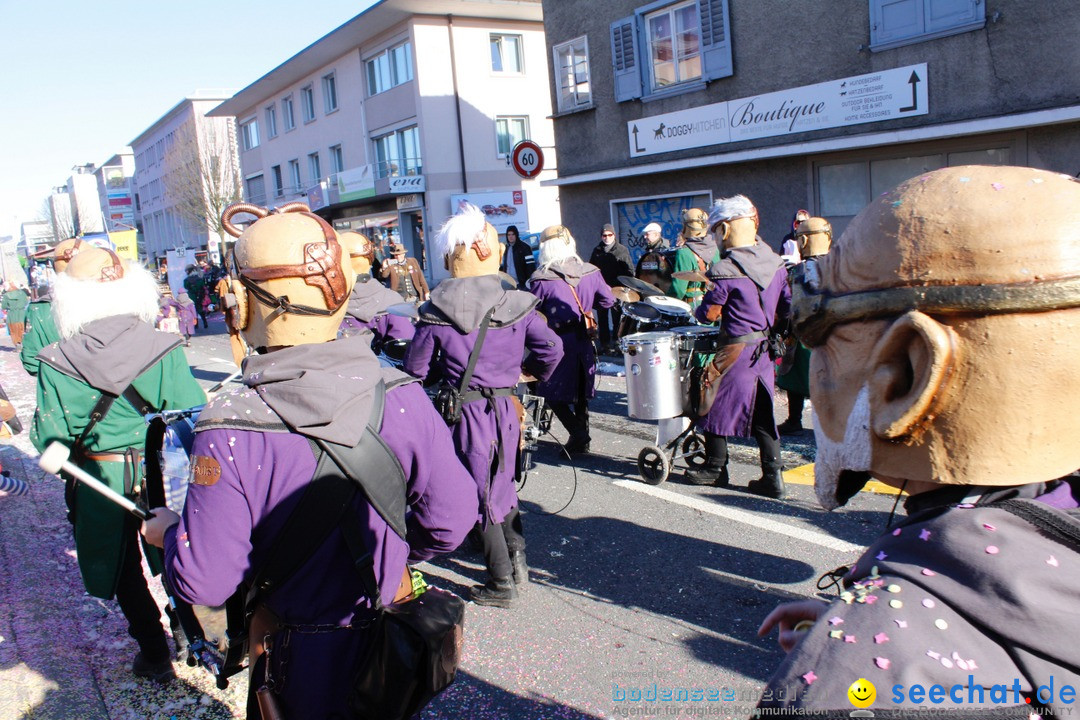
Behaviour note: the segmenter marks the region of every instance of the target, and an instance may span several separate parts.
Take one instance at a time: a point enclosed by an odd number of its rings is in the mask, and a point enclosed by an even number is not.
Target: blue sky
[[[112,0],[55,0],[51,2],[0,0],[0,80],[3,90],[0,106],[0,236],[19,233],[16,222],[36,219],[43,200],[52,187],[64,184],[73,166],[106,161],[195,89],[240,89],[373,4],[374,0],[320,0],[304,3],[275,0],[186,0],[179,2]]]

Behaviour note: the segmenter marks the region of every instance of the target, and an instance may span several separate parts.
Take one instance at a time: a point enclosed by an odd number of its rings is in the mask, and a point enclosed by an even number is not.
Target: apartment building
[[[213,229],[220,211],[215,209],[222,198],[239,199],[239,171],[234,124],[231,117],[208,117],[208,112],[233,95],[232,91],[201,90],[183,99],[130,143],[134,158],[137,215],[136,224],[142,229],[147,260],[153,265],[161,265],[170,251],[182,258],[206,257],[218,262],[220,237]]]
[[[212,117],[236,117],[246,200],[271,207],[293,200],[303,200],[338,229],[363,232],[378,243],[401,242],[420,262],[432,283],[446,276],[441,260],[430,257],[424,230],[435,231],[463,199],[482,207],[500,233],[515,224],[524,235],[560,221],[557,188],[541,186],[540,181],[556,177],[547,56],[540,0],[383,0],[281,64],[214,110]],[[546,170],[526,180],[511,169],[508,157],[515,144],[529,138],[543,148]]]
[[[1070,0],[858,0],[843,3],[808,0],[544,0],[545,25],[552,63],[555,135],[561,158],[558,180],[563,217],[570,227],[594,228],[611,221],[635,254],[640,254],[642,226],[653,221],[661,223],[669,243],[678,235],[682,210],[737,193],[747,194],[760,207],[762,237],[777,247],[798,207],[829,218],[838,233],[876,195],[927,170],[963,164],[1015,164],[1077,174],[1080,167],[1080,54],[1072,50],[1080,23],[1080,3]]]
[[[134,176],[135,172],[134,156],[131,147],[126,147],[97,167],[95,174],[101,210],[108,233],[135,230]]]

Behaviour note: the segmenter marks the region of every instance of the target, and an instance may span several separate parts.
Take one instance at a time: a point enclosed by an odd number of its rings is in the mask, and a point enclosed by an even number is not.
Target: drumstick
[[[59,442],[53,441],[39,457],[38,463],[41,468],[47,472],[57,474],[63,470],[74,477],[85,485],[126,510],[142,520],[149,520],[153,515],[68,460],[70,453],[69,449]]]

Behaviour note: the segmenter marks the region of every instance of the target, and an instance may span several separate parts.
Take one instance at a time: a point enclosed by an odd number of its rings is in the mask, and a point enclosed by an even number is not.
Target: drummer
[[[549,325],[562,340],[564,355],[549,379],[539,383],[537,393],[547,399],[554,412],[569,434],[566,450],[571,454],[584,454],[590,451],[588,400],[595,396],[595,322],[591,314],[594,307],[611,308],[616,302],[611,290],[596,266],[582,261],[577,254],[575,241],[567,228],[558,224],[547,228],[541,233],[539,268],[531,277],[529,290],[541,300],[537,310],[547,318]]]
[[[657,287],[664,293],[669,293],[672,283],[672,263],[669,256],[670,252],[662,235],[662,228],[657,222],[651,222],[643,228],[642,233],[645,243],[644,253],[637,263],[635,274],[637,278]]]
[[[709,229],[723,246],[722,259],[710,268],[709,277],[714,284],[695,313],[699,320],[719,323],[729,343],[718,352],[714,365],[725,364],[728,369],[721,379],[714,403],[699,425],[705,436],[706,462],[702,468],[688,470],[686,476],[690,483],[726,487],[729,481],[727,466],[727,436],[753,437],[759,446],[762,477],[749,483],[748,490],[753,493],[778,499],[784,496],[779,438],[773,415],[774,370],[765,339],[770,328],[786,320],[789,313],[791,293],[783,261],[757,235],[759,221],[757,209],[746,196],[738,195],[716,201],[709,215]]]
[[[403,303],[401,295],[373,280],[371,274],[374,246],[365,235],[354,232],[343,232],[339,236],[343,248],[347,249],[352,268],[356,275],[356,282],[349,299],[346,314],[339,329],[339,337],[368,332],[372,335],[371,345],[374,352],[378,354],[384,342],[391,340],[411,341],[416,330],[409,318],[390,314],[386,310],[391,306]]]
[[[681,235],[683,242],[674,253],[674,272],[698,272],[704,275],[709,267],[720,258],[713,236],[708,231],[708,216],[705,211],[697,208],[691,208],[683,212],[683,227]],[[696,309],[700,304],[706,289],[705,284],[673,278],[671,283],[670,294],[674,297],[687,303]]]

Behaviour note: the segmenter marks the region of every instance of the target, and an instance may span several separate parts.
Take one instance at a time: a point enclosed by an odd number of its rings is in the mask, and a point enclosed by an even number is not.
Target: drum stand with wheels
[[[658,420],[656,444],[643,446],[638,455],[637,462],[639,475],[646,484],[659,485],[667,479],[676,461],[683,459],[690,468],[699,468],[705,464],[705,454],[704,441],[687,416],[679,416],[674,418]]]

